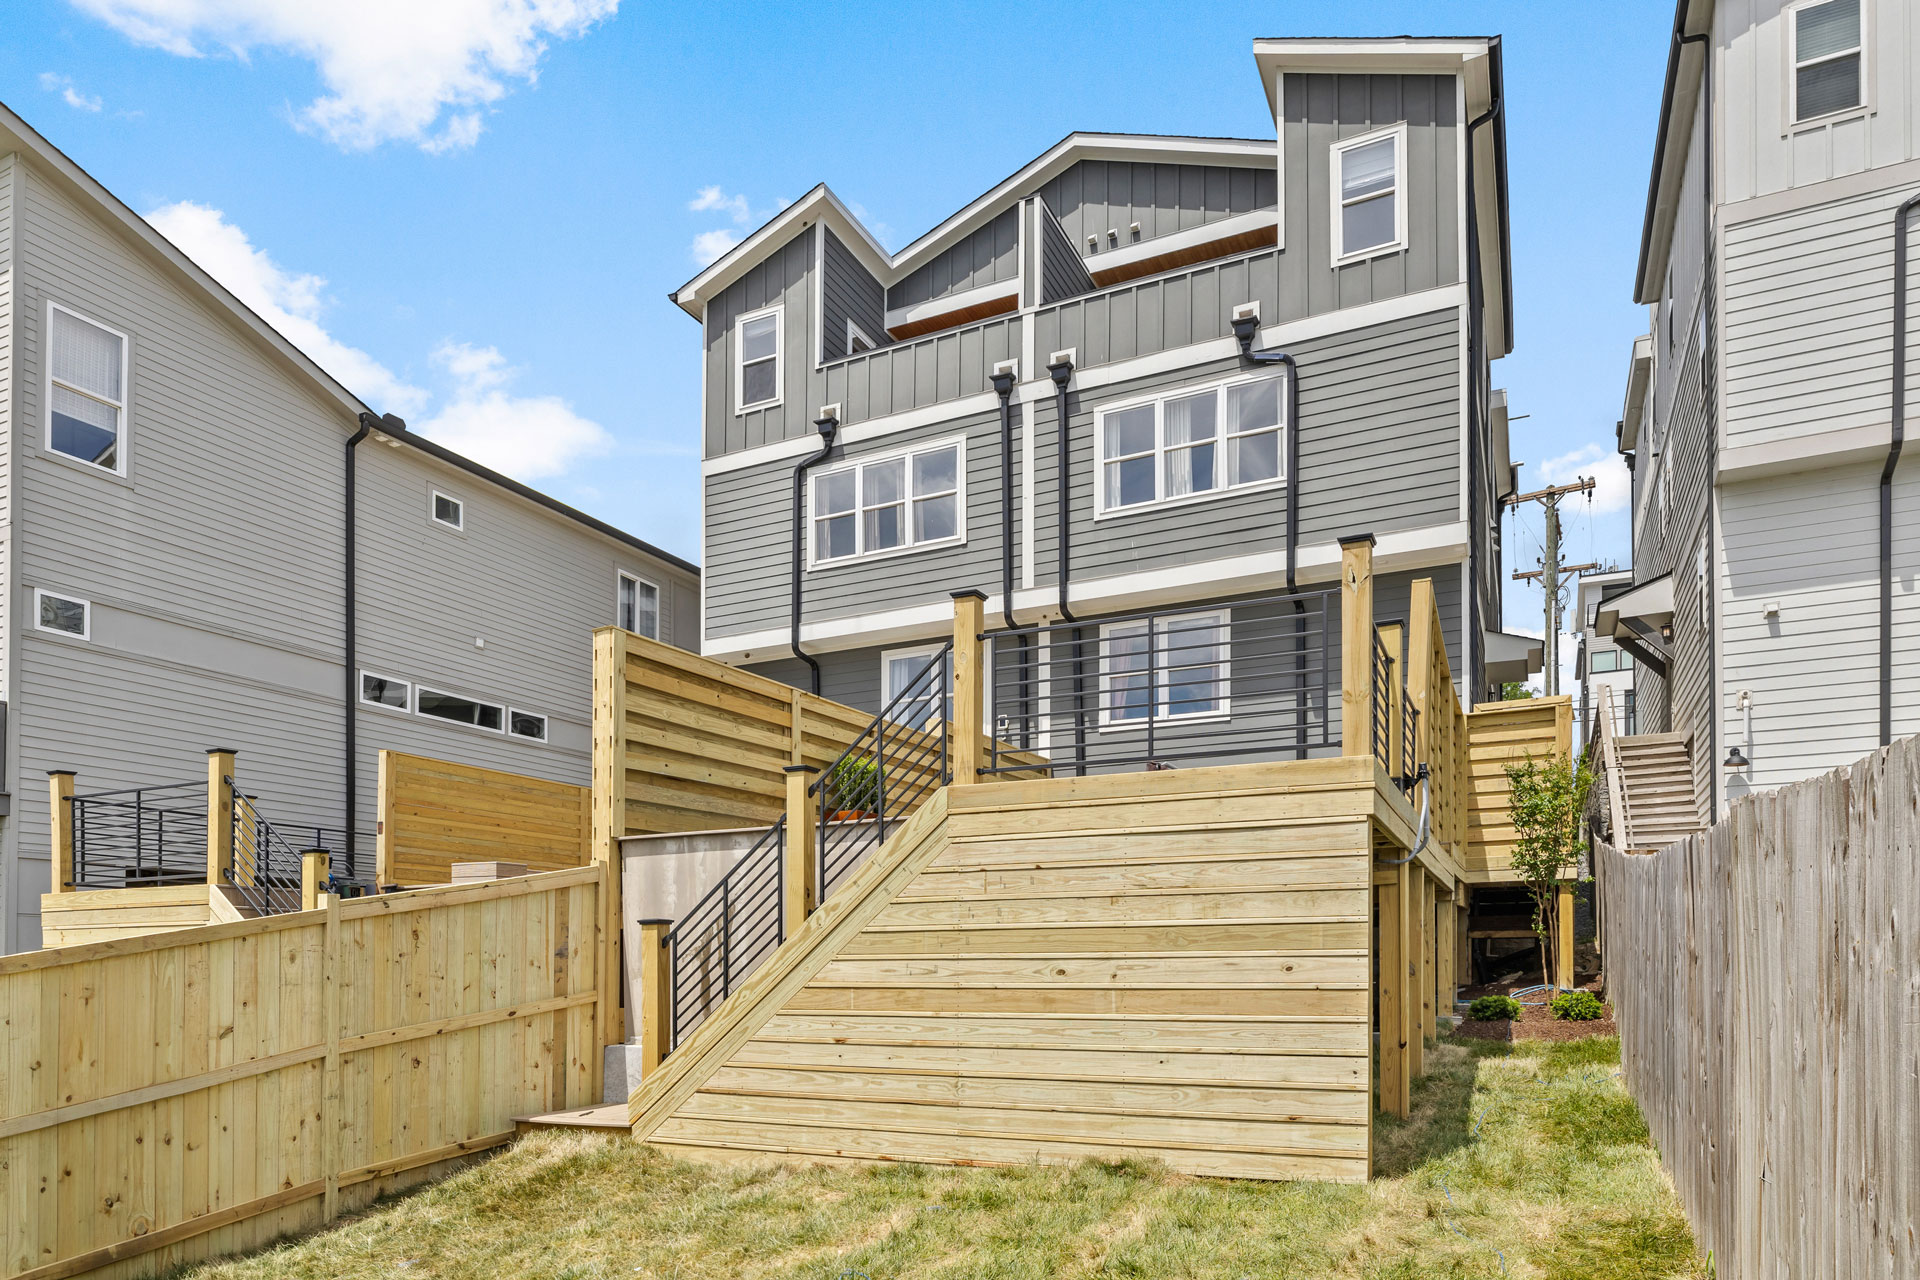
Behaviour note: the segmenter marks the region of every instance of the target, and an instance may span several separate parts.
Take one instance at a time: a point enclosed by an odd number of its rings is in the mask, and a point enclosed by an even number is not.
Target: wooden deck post
[[[74,791],[76,773],[68,770],[53,770],[48,773],[52,826],[51,854],[53,862],[51,891],[56,894],[70,892],[74,890],[74,827],[71,801]]]
[[[1372,557],[1375,540],[1371,532],[1340,538],[1342,553],[1341,636],[1342,652],[1342,751],[1347,756],[1371,756],[1373,626],[1373,594]]]
[[[232,863],[234,824],[234,778],[237,753],[232,749],[216,748],[207,750],[207,883],[212,887],[229,882]]]
[[[620,839],[626,834],[627,659],[629,634],[613,626],[594,631],[593,663],[592,776],[592,816],[591,861],[606,868],[599,887],[599,903],[597,1034],[601,1046],[619,1043],[624,1039],[624,1013],[619,996],[623,918],[621,903],[622,860]],[[600,1096],[602,1053],[592,1054],[590,1096]]]
[[[1379,1110],[1402,1118],[1410,1113],[1410,1082],[1408,1042],[1407,921],[1406,905],[1410,884],[1409,863],[1392,869],[1390,877],[1377,884],[1378,986]]]
[[[1558,884],[1557,905],[1557,928],[1555,964],[1555,986],[1563,990],[1570,990],[1574,984],[1573,947],[1574,921],[1574,903],[1571,882],[1563,880]]]
[[[330,877],[331,852],[323,848],[302,850],[301,855],[301,911],[315,911],[320,905],[320,897]]]
[[[970,588],[953,592],[954,620],[952,655],[952,723],[951,768],[953,785],[978,783],[984,731],[984,683],[982,667],[983,646],[980,637],[984,627],[984,592]]]
[[[661,1065],[669,1051],[671,1044],[671,1007],[670,958],[664,942],[674,922],[663,919],[646,919],[638,922],[640,955],[640,989],[634,1002],[639,1020],[638,1036],[641,1049],[641,1071],[643,1080]]]
[[[813,777],[820,771],[813,765],[797,764],[786,767],[786,827],[783,855],[783,904],[784,936],[790,939],[798,933],[817,906],[818,866],[818,847],[814,798],[809,792]]]
[[[1429,937],[1432,914],[1432,881],[1428,873],[1416,863],[1411,865],[1411,882],[1407,913],[1408,935],[1407,945],[1409,998],[1408,1005],[1409,1083],[1423,1074],[1425,1067],[1425,1045],[1431,1030],[1431,975]]]

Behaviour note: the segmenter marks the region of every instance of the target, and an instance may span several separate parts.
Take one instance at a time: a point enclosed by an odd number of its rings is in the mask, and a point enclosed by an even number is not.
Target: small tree
[[[1511,791],[1509,802],[1510,819],[1518,835],[1512,858],[1513,871],[1526,886],[1534,902],[1533,928],[1540,943],[1543,966],[1543,985],[1551,985],[1553,939],[1558,937],[1559,885],[1574,874],[1582,844],[1582,820],[1593,777],[1584,753],[1577,760],[1555,753],[1542,762],[1530,756],[1523,762],[1505,765]]]
[[[1501,700],[1505,701],[1533,699],[1536,695],[1533,690],[1523,682],[1515,681],[1503,682],[1501,689]]]

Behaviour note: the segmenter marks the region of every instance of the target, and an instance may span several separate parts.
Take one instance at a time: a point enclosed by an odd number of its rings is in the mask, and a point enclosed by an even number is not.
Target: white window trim
[[[959,435],[870,455],[862,455],[808,474],[806,545],[808,570],[823,570],[963,545],[966,541],[967,489],[966,436]],[[951,447],[956,449],[955,534],[949,537],[921,542],[904,541],[900,546],[877,551],[865,551],[864,495],[857,479],[854,510],[856,551],[849,555],[822,560],[817,557],[816,491],[820,479],[870,465],[906,458],[909,491],[905,499],[907,535],[911,535],[914,495],[911,490],[912,457]]]
[[[429,509],[428,513],[431,523],[454,532],[464,533],[465,500],[459,497],[436,488],[430,490]],[[443,498],[456,505],[459,517],[458,523],[441,519],[437,511],[438,500]]]
[[[1225,691],[1218,695],[1219,707],[1209,711],[1173,713],[1164,709],[1170,704],[1167,685],[1162,681],[1155,690],[1156,714],[1136,719],[1114,719],[1111,713],[1111,679],[1109,633],[1118,629],[1144,627],[1148,620],[1140,618],[1123,619],[1101,625],[1099,636],[1099,670],[1096,684],[1099,710],[1099,731],[1103,733],[1146,732],[1149,719],[1157,726],[1229,721],[1232,717],[1231,696],[1232,666],[1232,612],[1229,607],[1216,609],[1154,615],[1155,623],[1177,620],[1211,621],[1225,631],[1222,681]],[[1153,644],[1164,642],[1167,633],[1161,628],[1154,633]]]
[[[864,354],[878,349],[879,345],[851,318],[846,321],[847,336],[846,349],[846,355]],[[856,337],[867,344],[867,351],[857,353],[852,349]]]
[[[43,453],[100,472],[123,477],[127,476],[131,388],[130,381],[131,336],[73,308],[49,300],[42,338],[43,351],[49,353],[44,361],[42,431],[41,442]],[[121,345],[121,400],[117,403],[54,377],[50,352],[54,312],[58,312],[117,336]],[[118,414],[118,431],[115,448],[116,467],[109,468],[54,448],[52,444],[53,388],[56,384],[97,403],[114,406]]]
[[[51,635],[58,636],[71,640],[91,641],[91,601],[86,599],[59,591],[35,587],[33,592],[32,623],[35,630]],[[46,595],[58,600],[82,606],[82,631],[78,634],[41,624],[41,601]]]
[[[620,591],[622,582],[628,580],[653,589],[655,593],[656,613],[656,631],[660,630],[664,621],[664,609],[665,593],[660,583],[644,575],[624,568],[616,569],[615,596],[615,626],[620,624]],[[658,640],[663,637],[657,635],[648,638]],[[633,630],[632,634],[646,634]]]
[[[911,645],[882,650],[880,656],[881,697],[880,706],[883,712],[902,691],[897,690],[889,694],[887,686],[889,666],[893,660],[903,658],[917,660],[917,668],[924,668],[926,662],[941,651],[942,645],[937,643],[921,645]],[[947,684],[943,706],[943,719],[951,719],[951,708],[953,672],[950,664],[947,671]]]
[[[1287,480],[1288,441],[1294,426],[1288,419],[1289,399],[1285,381],[1292,373],[1239,375],[1215,383],[1186,387],[1099,406],[1094,418],[1094,475],[1095,523],[1283,487]],[[1223,411],[1225,392],[1230,388],[1268,380],[1280,381],[1279,471],[1273,478],[1244,484],[1221,484],[1212,489],[1172,498],[1162,496],[1165,485],[1165,402],[1192,397],[1210,391],[1221,401]],[[1110,507],[1106,503],[1105,468],[1106,464],[1104,420],[1107,415],[1150,404],[1155,406],[1154,437],[1155,497],[1149,501]],[[1222,410],[1215,420],[1223,426],[1216,438],[1216,472],[1226,465],[1225,415]]]
[[[508,707],[505,723],[507,736],[519,741],[546,744],[550,743],[550,717],[544,713],[531,712],[521,708]],[[512,732],[512,718],[515,714],[537,718],[541,724],[541,734],[537,737]]]
[[[414,682],[408,680],[365,668],[361,668],[359,672],[358,700],[361,705],[371,707],[394,715],[407,715],[412,713]],[[407,701],[404,707],[396,707],[370,699],[366,696],[365,682],[368,677],[404,686],[407,690]]]
[[[1403,251],[1408,248],[1407,153],[1408,125],[1403,121],[1396,124],[1332,144],[1329,148],[1330,180],[1330,244],[1333,266],[1337,267]],[[1395,138],[1395,171],[1393,193],[1395,212],[1395,239],[1388,243],[1350,252],[1345,251],[1341,173],[1341,162],[1344,152],[1388,138]]]
[[[781,407],[784,395],[785,338],[784,329],[784,304],[776,304],[737,316],[733,328],[733,381],[735,416]],[[743,330],[746,323],[771,315],[775,317],[774,381],[775,394],[772,399],[748,405],[744,404],[744,355]]]
[[[462,694],[450,689],[437,688],[418,682],[413,682],[413,715],[453,728],[483,733],[495,736],[506,736],[506,724],[507,704],[478,696]],[[423,712],[418,709],[421,695],[429,693],[471,701],[478,705],[498,708],[501,713],[501,728],[492,729],[476,724],[468,724]]]
[[[1785,25],[1782,42],[1784,74],[1782,99],[1786,107],[1783,138],[1798,130],[1826,126],[1848,119],[1872,114],[1873,100],[1870,50],[1872,46],[1872,5],[1870,0],[1861,0],[1860,9],[1861,30],[1857,51],[1860,61],[1860,103],[1818,116],[1799,120],[1797,99],[1798,69],[1803,65],[1813,65],[1847,56],[1845,51],[1803,63],[1798,60],[1797,39],[1797,17],[1801,10],[1817,6],[1827,0],[1799,0],[1781,11]]]

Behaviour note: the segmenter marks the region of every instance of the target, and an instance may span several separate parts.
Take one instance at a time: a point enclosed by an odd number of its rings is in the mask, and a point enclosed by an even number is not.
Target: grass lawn
[[[673,1161],[627,1140],[559,1133],[537,1135],[463,1175],[381,1205],[333,1230],[237,1260],[184,1270],[194,1280],[539,1277],[555,1280],[725,1280],[783,1277],[854,1280],[1116,1277],[1275,1280],[1290,1278],[1538,1277],[1547,1280],[1700,1280],[1689,1231],[1635,1106],[1617,1080],[1618,1041],[1607,1038],[1559,1044],[1442,1043],[1429,1056],[1430,1074],[1416,1084],[1412,1119],[1380,1122],[1378,1176],[1370,1186],[1213,1181],[1174,1175],[1151,1163],[1124,1163],[986,1170],[913,1166],[720,1168]]]

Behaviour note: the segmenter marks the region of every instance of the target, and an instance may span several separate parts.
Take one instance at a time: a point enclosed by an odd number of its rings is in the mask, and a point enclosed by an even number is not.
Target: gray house
[[[1499,39],[1258,40],[1253,51],[1275,131],[1250,139],[1073,133],[898,253],[888,253],[826,186],[816,187],[671,296],[702,325],[705,561],[702,652],[866,708],[924,695],[913,675],[952,630],[954,589],[984,591],[993,647],[992,712],[1002,739],[1097,765],[1315,752],[1339,742],[1337,585],[1343,536],[1372,534],[1380,615],[1404,613],[1413,579],[1431,578],[1452,666],[1469,700],[1526,673],[1527,642],[1500,630],[1499,500],[1513,488],[1504,416],[1488,367],[1513,346]]]
[[[691,647],[699,639],[697,568],[378,417],[15,115],[0,107],[0,696],[6,703],[3,785],[12,809],[0,823],[0,882],[9,951],[37,947],[39,898],[50,886],[46,771],[75,769],[80,792],[204,779],[206,748],[238,749],[240,783],[276,825],[326,829],[337,851],[352,831],[362,874],[371,872],[378,749],[388,748],[582,784],[590,775],[591,629],[614,622]]]

